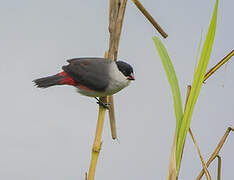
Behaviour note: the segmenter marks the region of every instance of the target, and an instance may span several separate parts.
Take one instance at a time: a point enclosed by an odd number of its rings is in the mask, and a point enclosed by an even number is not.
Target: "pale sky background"
[[[108,0],[97,1],[89,0],[42,0],[38,1],[26,0],[17,1],[11,0],[5,1],[1,0],[0,11],[0,57],[1,61],[0,72],[1,91],[0,98],[1,119],[0,132],[0,179],[5,180],[73,180],[84,179],[84,173],[88,171],[97,118],[98,107],[94,99],[87,98],[76,93],[74,88],[65,86],[46,89],[37,89],[33,86],[32,79],[54,74],[60,71],[62,65],[66,64],[66,59],[75,57],[94,56],[103,57],[104,52],[108,47]],[[120,43],[119,58],[128,62],[134,66],[136,81],[115,96],[115,100],[118,136],[120,143],[111,140],[108,117],[105,121],[103,139],[103,147],[100,154],[96,174],[96,180],[123,180],[162,179],[166,178],[175,124],[172,96],[163,68],[152,39],[154,35],[160,36],[130,0],[126,9],[126,14]],[[214,0],[179,1],[165,0],[140,0],[170,36],[163,42],[167,48],[176,70],[184,103],[186,91],[186,84],[191,84],[201,32],[204,40],[215,2]],[[234,126],[234,96],[234,65],[231,59],[228,65],[219,70],[202,88],[193,116],[191,126],[205,159],[211,154],[228,126]],[[219,6],[217,30],[209,68],[215,64],[234,48],[233,0],[220,1]],[[188,136],[185,147],[179,180],[195,179],[201,168],[200,160],[190,137]],[[234,134],[231,133],[220,154],[222,158],[222,179],[234,179],[233,171],[234,153]],[[209,168],[213,178],[216,179],[216,163]]]

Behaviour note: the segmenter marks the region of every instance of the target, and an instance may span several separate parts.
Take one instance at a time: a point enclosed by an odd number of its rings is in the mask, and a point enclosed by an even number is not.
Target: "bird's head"
[[[116,63],[118,68],[128,80],[135,80],[134,74],[132,66],[127,63],[126,63],[122,61],[117,61]]]

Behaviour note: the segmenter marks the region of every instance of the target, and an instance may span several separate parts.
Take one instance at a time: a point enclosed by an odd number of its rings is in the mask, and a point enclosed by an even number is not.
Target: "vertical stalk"
[[[218,160],[218,165],[217,176],[217,180],[221,180],[221,157],[218,155],[216,156]]]
[[[112,96],[108,96],[109,100],[110,107],[109,110],[109,114],[110,124],[112,139],[116,140],[115,139],[117,138],[116,123],[115,117],[114,102],[114,97]]]
[[[94,180],[95,174],[97,163],[98,158],[101,148],[102,143],[101,141],[103,129],[105,115],[106,109],[99,105],[99,109],[98,120],[96,128],[95,138],[92,150],[92,157],[89,170],[88,176],[88,180]],[[107,98],[106,97],[104,98],[100,98],[101,101],[106,103],[107,102]]]
[[[116,61],[118,53],[118,50],[120,38],[124,16],[127,2],[127,0],[110,0],[109,13],[109,28],[110,38],[109,42],[108,59],[110,59]],[[110,125],[112,137],[112,139],[116,139],[117,138],[116,125],[115,115],[114,106],[114,98],[113,96],[109,96],[109,101],[110,105],[109,112]]]
[[[109,19],[109,27],[110,37],[109,48],[108,53],[105,53],[105,58],[110,58],[108,59],[116,60],[117,59],[118,49],[120,37],[122,26],[123,20],[127,2],[127,0],[110,0]],[[95,174],[98,158],[101,148],[102,143],[101,142],[102,134],[103,130],[104,120],[106,109],[101,106],[99,106],[99,111],[98,120],[96,128],[95,138],[92,150],[92,155],[88,176],[88,180],[94,180]],[[113,96],[109,96],[111,97],[104,97],[99,99],[103,102],[106,103],[110,102],[111,103],[109,108],[110,108],[109,114],[112,134],[112,138],[116,140],[116,130],[115,119],[113,101]]]
[[[173,143],[171,151],[170,160],[168,170],[167,176],[167,180],[176,180],[176,173],[177,175],[176,170],[176,129],[175,131],[173,141]]]

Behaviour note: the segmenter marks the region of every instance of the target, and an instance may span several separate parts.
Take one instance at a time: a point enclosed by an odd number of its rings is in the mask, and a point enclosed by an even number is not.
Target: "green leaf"
[[[153,39],[158,52],[161,58],[162,63],[168,79],[172,92],[174,104],[174,110],[176,118],[176,132],[178,132],[183,116],[183,113],[181,99],[181,95],[180,91],[176,74],[172,63],[168,55],[167,51],[158,37],[154,36]]]
[[[181,161],[181,157],[186,136],[188,130],[190,126],[192,115],[194,108],[196,102],[202,85],[207,68],[211,53],[214,39],[215,35],[217,21],[218,1],[219,0],[216,0],[216,2],[208,32],[206,36],[206,38],[202,51],[198,66],[195,73],[191,91],[185,110],[183,119],[182,120],[181,127],[179,133],[177,137],[176,158],[176,161],[177,173],[179,173],[180,165]]]

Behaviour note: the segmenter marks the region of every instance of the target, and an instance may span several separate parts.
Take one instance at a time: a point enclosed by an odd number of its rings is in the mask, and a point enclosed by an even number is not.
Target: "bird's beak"
[[[132,73],[128,76],[128,80],[135,80],[135,78],[133,73]]]

